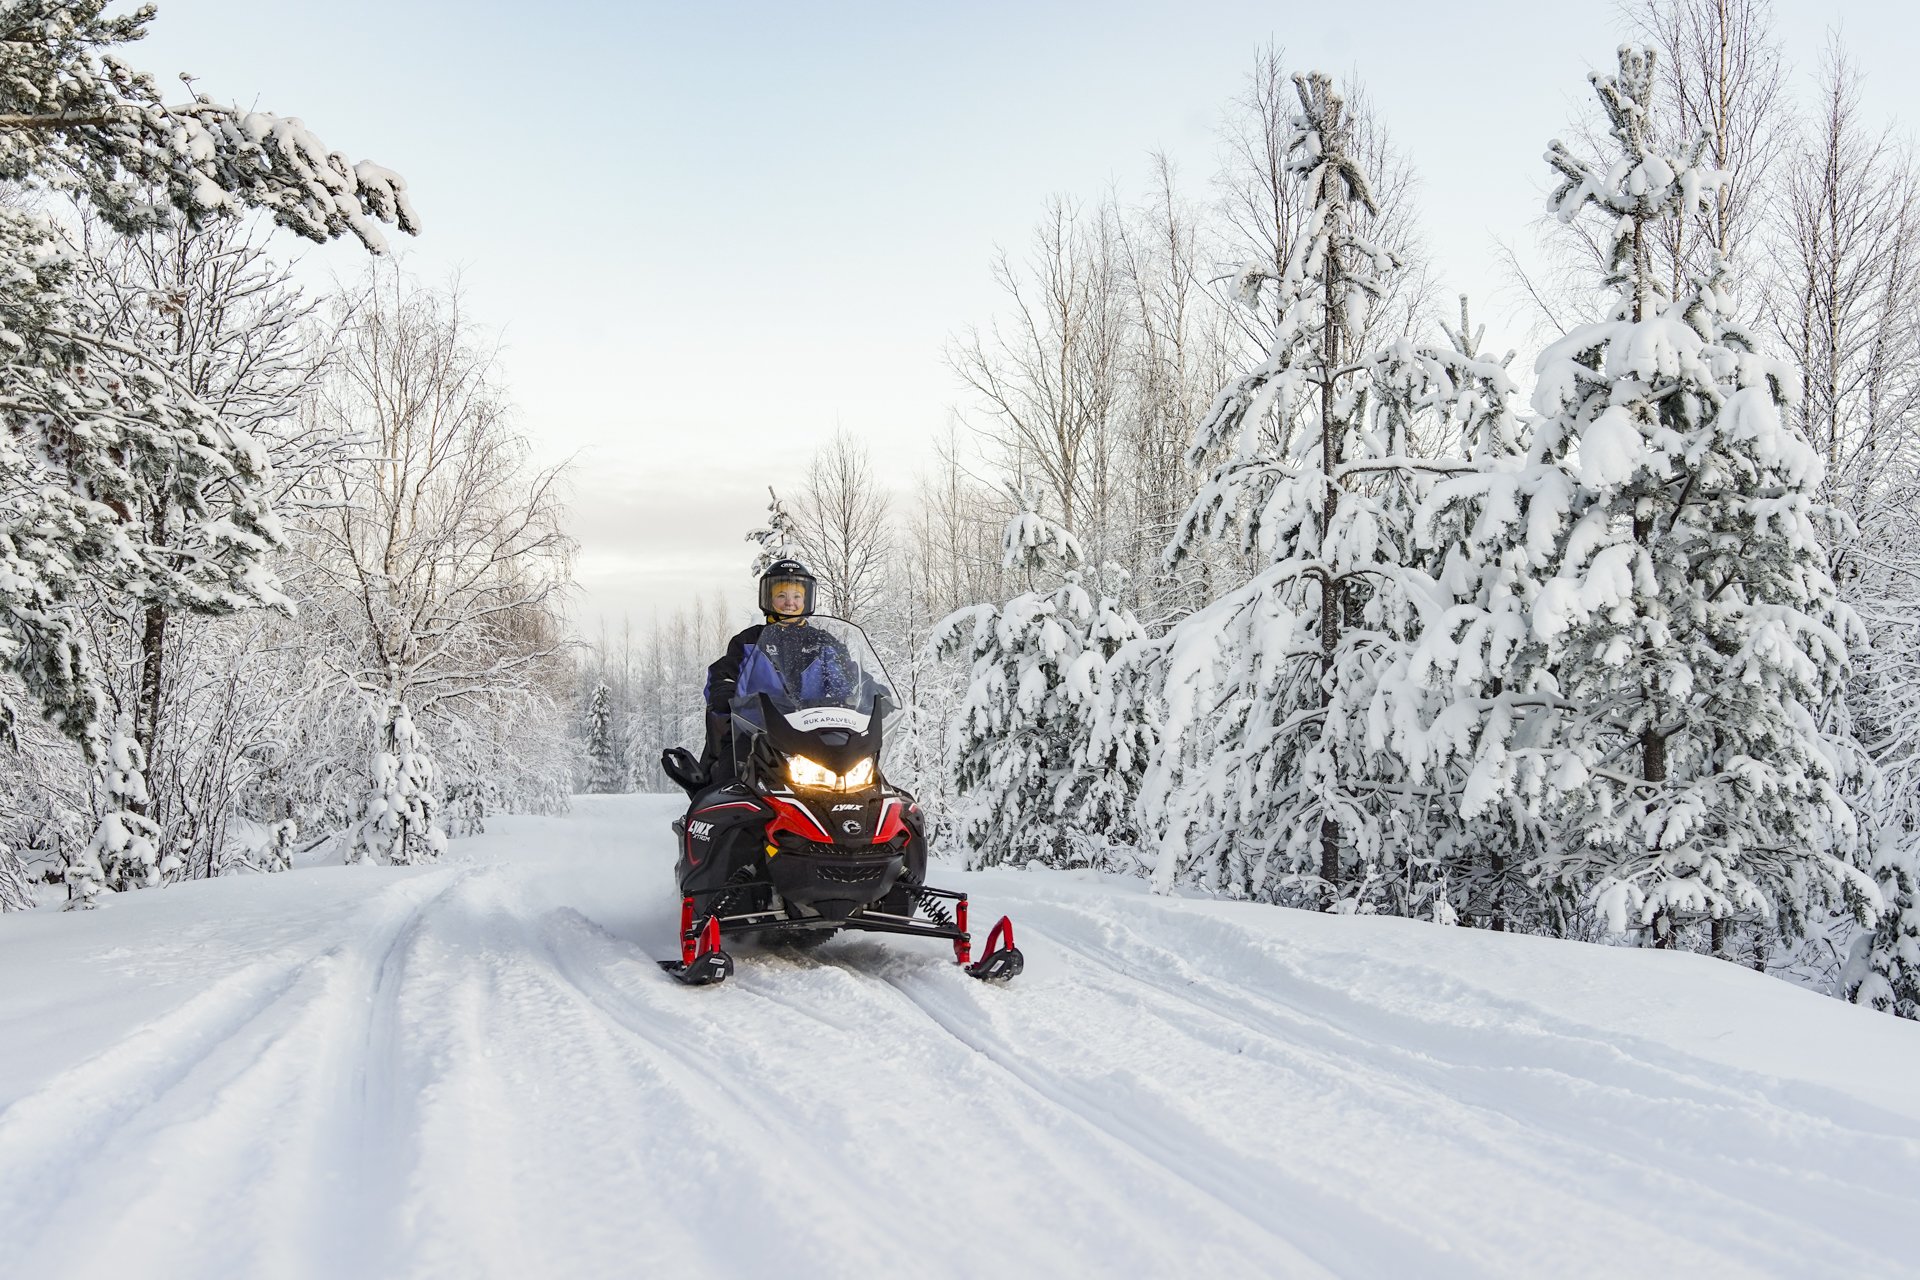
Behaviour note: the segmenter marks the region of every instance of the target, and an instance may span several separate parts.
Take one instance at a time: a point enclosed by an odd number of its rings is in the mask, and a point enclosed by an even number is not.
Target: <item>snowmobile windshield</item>
[[[870,716],[880,696],[893,700],[885,671],[862,629],[846,620],[816,615],[796,624],[769,624],[764,628],[745,665],[737,687],[738,698],[745,700],[765,693],[783,715],[819,708],[842,709]]]

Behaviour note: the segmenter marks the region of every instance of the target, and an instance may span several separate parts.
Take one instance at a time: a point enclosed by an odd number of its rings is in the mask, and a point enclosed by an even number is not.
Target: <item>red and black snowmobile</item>
[[[684,747],[664,752],[662,769],[690,795],[689,812],[671,825],[678,845],[676,877],[681,900],[681,958],[659,963],[674,977],[693,986],[721,982],[735,965],[722,942],[747,935],[804,948],[844,929],[950,940],[957,963],[972,977],[1003,982],[1021,973],[1024,962],[1005,916],[991,929],[982,956],[973,958],[966,894],[926,885],[927,850],[921,810],[909,793],[888,783],[880,770],[882,727],[893,707],[883,668],[861,628],[842,619],[813,615],[800,624],[766,626],[730,705],[731,778],[722,764],[711,777]]]

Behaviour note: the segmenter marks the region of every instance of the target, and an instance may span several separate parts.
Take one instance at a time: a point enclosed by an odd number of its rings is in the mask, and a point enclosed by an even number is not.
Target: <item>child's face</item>
[[[805,606],[806,592],[803,584],[791,582],[784,582],[773,585],[771,597],[774,612],[778,615],[788,617],[798,617],[803,611]]]

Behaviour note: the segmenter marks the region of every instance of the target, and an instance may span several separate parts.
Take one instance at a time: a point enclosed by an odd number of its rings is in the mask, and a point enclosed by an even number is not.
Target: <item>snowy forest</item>
[[[563,807],[575,781],[568,705],[574,665],[561,606],[571,550],[555,474],[534,469],[494,370],[492,341],[465,311],[458,288],[423,285],[392,264],[383,223],[413,234],[419,223],[399,173],[333,152],[297,119],[221,105],[195,92],[173,102],[116,52],[143,34],[152,9],[109,17],[102,2],[7,5],[4,202],[0,207],[4,360],[0,605],[7,767],[0,774],[0,907],[25,908],[50,884],[75,905],[101,894],[247,870],[274,871],[323,846],[350,860],[407,862],[435,856],[449,836],[476,830],[489,809]],[[287,241],[346,237],[369,251],[364,273],[324,294],[296,284]]]
[[[989,264],[1005,308],[953,337],[947,358],[961,392],[938,470],[897,494],[876,478],[868,442],[844,433],[816,453],[800,485],[775,493],[742,567],[792,552],[820,575],[824,609],[866,625],[909,696],[889,761],[973,864],[1077,866],[1258,902],[1709,953],[1908,1018],[1920,1016],[1920,722],[1915,705],[1920,644],[1920,173],[1895,121],[1868,119],[1842,43],[1796,67],[1755,0],[1657,0],[1621,10],[1628,43],[1544,158],[1551,203],[1534,244],[1509,245],[1504,278],[1442,282],[1422,252],[1419,156],[1401,153],[1361,87],[1298,71],[1268,47],[1226,109],[1219,169],[1194,196],[1175,157],[1155,154],[1141,192],[1047,202],[1028,241]],[[653,788],[659,749],[700,739],[700,670],[733,626],[715,605],[592,645],[578,699],[596,789]],[[1532,327],[1500,338],[1476,322],[1469,297],[1521,300]]]
[[[933,817],[937,850],[979,866],[1037,863],[1284,906],[1704,952],[1911,1019],[1920,1011],[1920,173],[1895,121],[1866,118],[1843,45],[1797,66],[1757,0],[1656,0],[1622,11],[1629,42],[1593,81],[1584,120],[1540,122],[1549,215],[1499,280],[1442,281],[1422,248],[1419,167],[1363,92],[1264,49],[1224,111],[1218,157],[1153,156],[1140,191],[1047,201],[1027,242],[986,263],[1004,306],[950,339],[954,416],[935,471],[896,491],[855,433],[820,447],[739,552],[741,595],[769,560],[797,555],[820,579],[820,608],[870,631],[902,702],[886,765]],[[660,752],[701,741],[703,670],[746,622],[717,597],[673,616],[586,635],[567,611],[573,547],[560,472],[535,465],[484,325],[455,285],[418,281],[392,260],[386,234],[421,229],[400,174],[332,151],[298,120],[163,91],[118,59],[153,14],[106,17],[104,1],[15,0],[20,37],[0,43],[3,402],[0,608],[8,766],[0,776],[0,907],[18,909],[328,858],[386,863],[428,861],[497,812],[559,812],[574,792],[661,791]],[[326,292],[296,282],[290,244],[347,237],[366,247],[364,272]],[[1522,300],[1533,327],[1497,336],[1476,318],[1497,298]]]

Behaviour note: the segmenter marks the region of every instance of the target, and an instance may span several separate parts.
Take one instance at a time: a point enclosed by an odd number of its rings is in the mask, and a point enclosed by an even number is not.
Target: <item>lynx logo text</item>
[[[702,821],[694,821],[689,824],[689,833],[693,839],[709,841],[713,827],[713,823]]]

